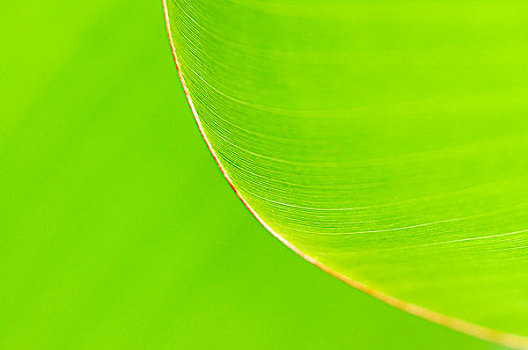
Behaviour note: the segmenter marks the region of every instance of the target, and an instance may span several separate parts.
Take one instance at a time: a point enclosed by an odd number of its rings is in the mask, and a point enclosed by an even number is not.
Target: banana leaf
[[[163,0],[170,41],[184,90],[202,135],[220,169],[244,205],[267,230],[302,257],[345,282],[403,310],[478,337],[515,347],[528,347],[528,5],[527,1],[349,0]]]

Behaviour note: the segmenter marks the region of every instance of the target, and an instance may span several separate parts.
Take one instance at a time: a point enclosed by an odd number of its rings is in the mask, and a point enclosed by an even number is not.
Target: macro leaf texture
[[[528,347],[528,2],[517,0],[454,1],[246,0],[165,0],[164,5],[170,39],[183,85],[198,125],[214,157],[236,193],[262,225],[301,256],[344,281],[399,308],[478,337],[517,347]]]

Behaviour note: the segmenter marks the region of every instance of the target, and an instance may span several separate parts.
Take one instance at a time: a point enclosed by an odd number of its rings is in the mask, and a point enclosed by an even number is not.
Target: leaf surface
[[[306,259],[352,285],[402,309],[475,336],[522,348],[528,345],[528,50],[528,3],[524,1],[402,1],[290,0],[274,1],[246,0],[168,0],[165,9],[171,43],[185,90],[203,136],[226,178],[251,212],[273,234]]]

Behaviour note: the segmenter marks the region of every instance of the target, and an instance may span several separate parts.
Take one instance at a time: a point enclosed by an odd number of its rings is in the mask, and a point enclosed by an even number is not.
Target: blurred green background
[[[173,63],[164,24],[161,1],[94,0],[85,2],[50,0],[45,1],[1,2],[0,25],[3,41],[0,69],[2,116],[0,120],[0,277],[0,349],[121,349],[270,348],[429,349],[498,349],[499,347],[450,330],[402,312],[361,293],[326,274],[301,259],[266,232],[235,197],[205,147],[187,105]]]

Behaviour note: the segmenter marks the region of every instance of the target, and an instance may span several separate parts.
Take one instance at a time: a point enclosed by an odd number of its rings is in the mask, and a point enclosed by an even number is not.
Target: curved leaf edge
[[[242,203],[251,214],[265,229],[286,246],[298,255],[315,266],[334,277],[359,290],[387,304],[432,322],[449,328],[478,338],[487,341],[493,342],[507,346],[522,349],[528,349],[528,338],[514,334],[507,333],[481,326],[459,319],[454,318],[402,300],[374,289],[358,281],[352,279],[332,269],[303,252],[290,242],[283,237],[261,218],[236,188],[213,148],[206,135],[186,84],[179,64],[175,46],[173,41],[168,11],[167,0],[162,0],[162,5],[169,42],[177,72],[180,81],[186,98],[201,135],[208,149],[220,171],[235,194]]]

